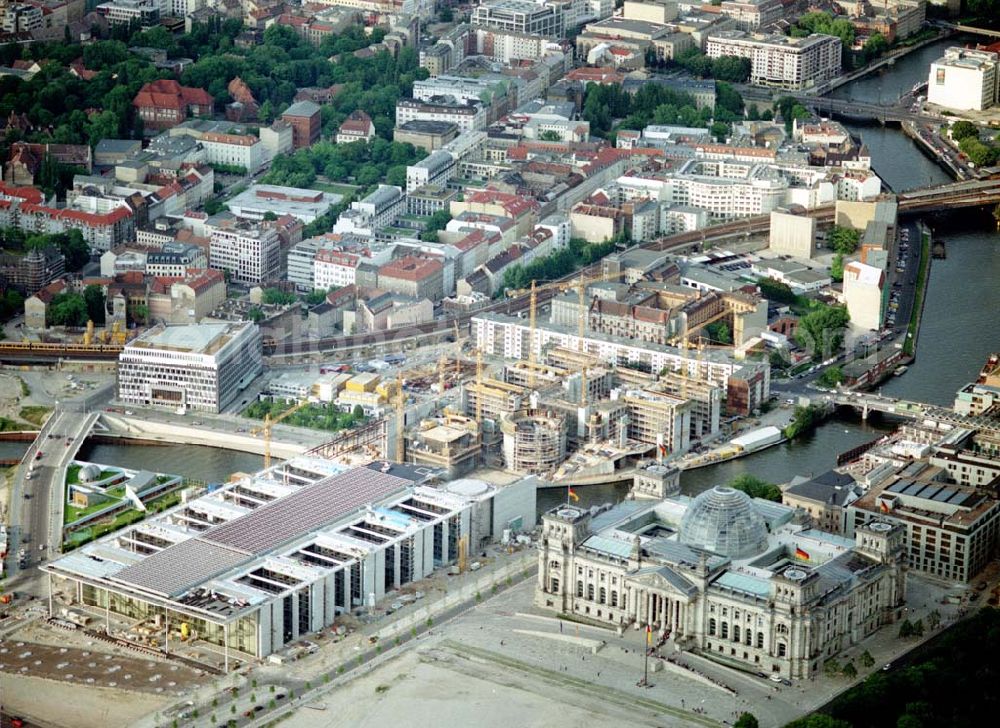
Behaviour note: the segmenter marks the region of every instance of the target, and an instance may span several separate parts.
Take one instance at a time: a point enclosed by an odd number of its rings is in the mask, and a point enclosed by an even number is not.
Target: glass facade
[[[700,494],[694,501],[683,517],[680,529],[680,541],[691,546],[736,559],[749,557],[761,552],[767,545],[767,525],[747,494],[732,488],[717,486]]]

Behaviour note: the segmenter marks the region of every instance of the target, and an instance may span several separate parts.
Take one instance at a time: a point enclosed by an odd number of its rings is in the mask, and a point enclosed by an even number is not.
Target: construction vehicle
[[[253,437],[263,433],[264,443],[264,468],[267,469],[271,467],[271,449],[272,427],[304,407],[309,404],[309,400],[301,400],[290,408],[281,413],[277,417],[272,418],[269,411],[265,416],[264,423],[262,427],[252,429],[250,433]]]

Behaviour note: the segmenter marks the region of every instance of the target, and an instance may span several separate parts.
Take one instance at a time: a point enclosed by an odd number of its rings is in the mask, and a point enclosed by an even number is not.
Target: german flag
[[[578,502],[580,499],[571,486],[568,490],[568,497],[574,502]]]
[[[798,547],[796,547],[795,552],[795,558],[807,561],[811,559],[809,553]]]
[[[647,623],[646,629],[646,633],[647,645],[650,645],[652,641],[652,633],[651,626]]]
[[[667,445],[661,444],[659,446],[659,451],[661,456],[666,455],[668,450],[666,446]]]
[[[890,506],[889,508],[888,502],[883,500],[884,501],[880,501],[879,506],[880,504],[880,510],[884,513],[888,513],[890,510]]]

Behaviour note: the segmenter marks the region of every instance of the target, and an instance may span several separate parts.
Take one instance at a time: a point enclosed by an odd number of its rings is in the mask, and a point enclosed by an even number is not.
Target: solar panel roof
[[[324,479],[192,538],[170,546],[138,563],[120,570],[112,578],[165,596],[174,596],[250,561],[297,537],[326,525],[366,504],[375,502],[413,483],[409,480],[366,468],[358,468]]]
[[[245,515],[221,525],[202,534],[202,539],[235,549],[257,554],[265,553],[301,535],[326,525],[363,505],[375,502],[412,484],[411,480],[365,468],[357,468],[317,482],[285,497],[266,504]]]
[[[205,541],[200,538],[193,538],[172,545],[134,565],[128,566],[113,575],[113,580],[127,583],[166,596],[176,596],[190,588],[252,559],[252,554]]]

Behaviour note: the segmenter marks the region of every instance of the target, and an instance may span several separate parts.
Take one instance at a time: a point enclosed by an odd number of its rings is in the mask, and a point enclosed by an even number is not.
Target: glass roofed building
[[[673,640],[677,647],[788,678],[806,678],[820,670],[824,661],[901,616],[905,596],[904,535],[902,527],[878,520],[858,529],[854,540],[823,532],[797,522],[794,509],[725,487],[715,487],[693,498],[676,496],[654,501],[627,500],[616,506],[589,510],[566,504],[544,514],[536,598],[538,605],[593,621],[644,629],[649,625],[660,640]]]

